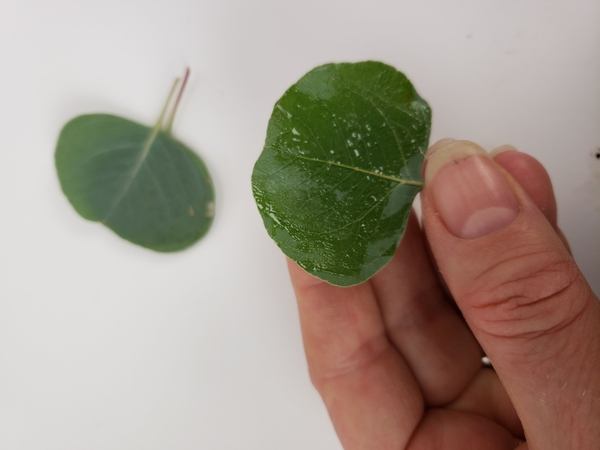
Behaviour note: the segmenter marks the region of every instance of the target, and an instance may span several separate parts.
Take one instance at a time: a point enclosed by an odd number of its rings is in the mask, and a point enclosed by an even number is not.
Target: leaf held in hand
[[[55,154],[55,161],[62,190],[78,213],[86,219],[102,222],[122,237],[136,244],[161,252],[177,251],[189,247],[208,231],[214,217],[214,192],[210,174],[201,159],[191,150],[172,136],[171,129],[175,113],[188,76],[188,70],[168,122],[163,124],[167,110],[179,81],[175,82],[159,120],[154,127],[148,127],[117,116],[105,114],[95,114],[78,116],[66,124],[60,134]]]
[[[253,193],[267,231],[286,255],[310,273],[332,284],[348,286],[363,282],[380,270],[392,257],[404,232],[414,198],[422,186],[421,170],[430,134],[431,110],[404,75],[393,68],[380,62],[367,61],[359,63],[328,64],[313,69],[290,88],[276,104],[269,122],[265,146],[254,168],[252,179]]]

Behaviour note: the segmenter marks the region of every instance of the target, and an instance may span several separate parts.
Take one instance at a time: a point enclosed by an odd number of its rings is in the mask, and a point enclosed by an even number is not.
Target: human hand
[[[471,142],[443,140],[428,149],[425,170],[425,187],[421,194],[424,233],[413,213],[393,260],[369,281],[350,288],[335,287],[315,278],[290,261],[289,268],[298,301],[303,338],[311,379],[324,401],[344,449],[433,449],[536,450],[600,448],[600,305],[572,259],[556,223],[556,205],[548,174],[534,158],[507,148],[491,157]],[[494,370],[481,366],[483,351],[492,360]]]

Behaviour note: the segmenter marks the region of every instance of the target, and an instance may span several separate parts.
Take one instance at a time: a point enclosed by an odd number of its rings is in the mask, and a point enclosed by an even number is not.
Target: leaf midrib
[[[407,180],[387,175],[374,172],[354,166],[350,166],[345,164],[327,160],[323,160],[316,158],[310,158],[302,155],[294,154],[295,157],[306,160],[321,163],[327,164],[359,172],[364,173],[371,176],[377,177],[391,181],[401,184],[414,186],[423,188],[423,183],[410,180]]]
[[[160,130],[160,127],[156,126],[152,130],[151,134],[145,142],[140,155],[133,169],[129,178],[121,192],[106,215],[101,221],[106,223],[108,220],[116,210],[120,203],[128,192],[136,178],[148,155],[152,146],[153,145]]]

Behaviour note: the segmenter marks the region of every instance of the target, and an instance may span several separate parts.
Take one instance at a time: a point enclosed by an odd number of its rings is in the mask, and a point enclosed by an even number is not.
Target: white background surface
[[[434,110],[432,141],[445,137],[471,139],[489,149],[508,142],[542,160],[556,185],[560,224],[571,242],[574,254],[596,292],[600,294],[600,164],[593,156],[600,143],[600,3],[595,0],[384,1],[102,0],[1,0],[0,5],[0,411],[0,450],[302,449],[322,450],[340,448],[325,411],[308,380],[294,301],[281,253],[267,236],[251,196],[251,169],[261,150],[272,105],[293,82],[316,65],[334,61],[382,60],[405,72]],[[61,126],[77,114],[105,111],[153,125],[172,82],[189,64],[193,74],[173,132],[202,156],[216,181],[217,213],[213,228],[202,242],[181,254],[156,254],[125,242],[103,226],[80,219],[61,192],[53,164],[54,146]]]

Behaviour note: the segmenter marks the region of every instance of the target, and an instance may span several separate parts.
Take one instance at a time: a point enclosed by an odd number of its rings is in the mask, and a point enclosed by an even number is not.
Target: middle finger
[[[475,375],[481,366],[481,349],[468,327],[444,296],[427,254],[422,233],[415,214],[412,211],[404,236],[391,262],[373,277],[371,281],[379,302],[384,322],[389,338],[403,356],[421,387],[427,406],[441,406],[453,401]]]

